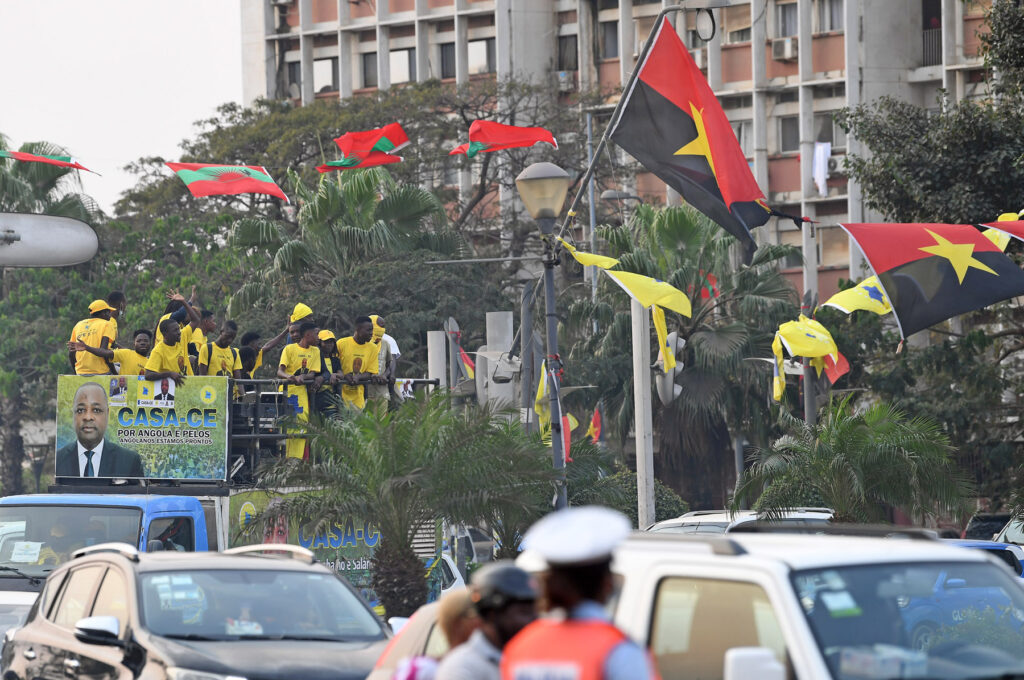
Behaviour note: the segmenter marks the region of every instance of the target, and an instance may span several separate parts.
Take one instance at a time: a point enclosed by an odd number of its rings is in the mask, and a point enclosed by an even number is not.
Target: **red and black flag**
[[[930,224],[840,224],[858,245],[874,271],[891,305],[903,338],[944,320],[1013,297],[1024,295],[1024,272],[994,244],[972,225]]]
[[[770,218],[770,212],[727,118],[703,75],[666,18],[659,26],[652,46],[626,99],[621,115],[611,134],[611,139],[667,184],[680,193],[684,199],[749,247],[755,245],[749,230],[765,223]]]

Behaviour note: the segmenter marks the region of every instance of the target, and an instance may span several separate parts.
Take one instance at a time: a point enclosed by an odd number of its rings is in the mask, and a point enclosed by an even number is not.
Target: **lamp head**
[[[516,185],[522,200],[533,219],[543,218],[555,218],[560,214],[565,200],[569,184],[569,176],[566,171],[549,162],[539,162],[529,166],[516,177]]]

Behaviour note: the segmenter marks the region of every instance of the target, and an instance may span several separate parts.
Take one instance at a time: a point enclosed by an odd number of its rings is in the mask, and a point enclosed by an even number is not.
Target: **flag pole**
[[[559,231],[560,235],[565,232],[575,215],[576,210],[593,176],[598,161],[607,144],[611,131],[615,126],[621,116],[629,92],[637,79],[640,69],[645,61],[664,18],[667,14],[681,11],[685,9],[681,3],[663,8],[658,14],[652,30],[646,40],[644,46],[616,105],[612,113],[608,124],[605,128],[586,170],[579,183],[575,194]],[[592,203],[589,210],[595,210]]]

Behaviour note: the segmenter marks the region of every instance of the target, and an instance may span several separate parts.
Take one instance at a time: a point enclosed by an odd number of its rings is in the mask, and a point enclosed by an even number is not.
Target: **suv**
[[[713,536],[636,533],[614,553],[613,569],[622,581],[614,606],[614,622],[634,639],[649,647],[664,680],[757,678],[761,680],[931,677],[948,679],[1001,677],[1024,672],[1023,647],[1024,591],[1011,571],[981,550],[966,550],[908,532],[885,538],[770,532]]]
[[[967,539],[992,540],[1005,527],[1012,517],[1010,513],[975,513],[970,519],[962,533],[960,538]]]
[[[79,549],[71,560],[51,572],[24,625],[7,634],[1,655],[5,680],[83,676],[93,678],[145,678],[177,680],[222,680],[229,677],[272,679],[365,678],[391,636],[381,621],[345,581],[314,561],[312,553],[300,547],[280,544],[242,547],[219,553],[140,552],[126,544],[105,544]]]
[[[675,518],[661,521],[649,527],[646,531],[691,534],[723,534],[742,524],[763,521],[765,516],[756,511],[744,510],[733,512],[725,510],[703,510],[690,512]],[[773,524],[826,525],[831,522],[835,511],[827,508],[813,508],[801,507],[785,510],[779,519],[771,521]]]

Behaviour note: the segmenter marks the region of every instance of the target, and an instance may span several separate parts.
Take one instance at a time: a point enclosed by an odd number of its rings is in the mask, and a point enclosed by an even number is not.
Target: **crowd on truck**
[[[128,299],[118,290],[89,304],[89,315],[73,327],[68,344],[68,360],[73,373],[80,376],[136,376],[156,384],[154,401],[173,401],[171,384],[181,385],[191,376],[225,376],[240,382],[235,391],[255,390],[255,380],[265,378],[280,381],[288,403],[299,420],[308,421],[310,411],[325,417],[337,416],[340,408],[365,409],[368,403],[388,407],[401,401],[401,395],[395,390],[395,366],[400,353],[396,340],[386,332],[385,318],[378,314],[356,316],[352,333],[341,337],[317,323],[312,307],[297,302],[281,333],[263,343],[259,331],[239,332],[238,323],[228,318],[220,324],[213,310],[199,306],[195,289],[189,298],[174,290],[166,292],[168,302],[160,315],[154,314],[154,328],[138,328],[131,333],[131,345],[127,347],[127,336],[119,336],[118,320],[123,319]],[[286,456],[300,459],[307,455],[306,440],[294,437],[286,442]],[[277,363],[265,360],[264,355],[283,344]],[[120,383],[111,382],[114,392]]]

